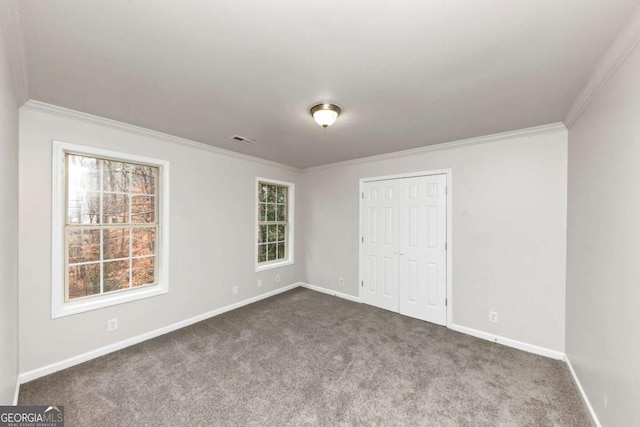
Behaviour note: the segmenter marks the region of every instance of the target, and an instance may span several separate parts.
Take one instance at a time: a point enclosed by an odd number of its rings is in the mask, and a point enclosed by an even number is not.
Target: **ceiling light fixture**
[[[322,103],[314,106],[310,109],[311,114],[315,121],[325,129],[333,124],[341,113],[341,108],[335,104],[327,103]]]

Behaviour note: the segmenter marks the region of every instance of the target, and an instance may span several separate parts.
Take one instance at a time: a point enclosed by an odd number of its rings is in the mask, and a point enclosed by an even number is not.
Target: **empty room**
[[[0,426],[290,426],[313,425],[510,426],[640,426],[640,81],[640,0],[426,1],[66,0],[0,0]]]

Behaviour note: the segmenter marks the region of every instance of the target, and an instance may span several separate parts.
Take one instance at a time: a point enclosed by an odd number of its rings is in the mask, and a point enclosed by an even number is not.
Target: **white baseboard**
[[[358,303],[362,302],[360,298],[355,296],[335,291],[314,285],[306,283],[300,282],[299,285],[301,287],[319,292],[334,296]]]
[[[494,335],[489,333],[458,325],[452,324],[449,329],[483,339],[535,354],[559,360],[565,360],[565,356],[563,352],[557,351],[507,338]],[[299,286],[308,289],[338,297],[351,301],[360,303],[363,301],[357,297],[303,282],[299,282]]]
[[[199,315],[155,330],[72,357],[55,363],[20,374],[18,378],[18,384],[16,388],[15,401],[17,401],[19,390],[19,385],[70,367],[110,353],[136,344],[182,328],[275,295],[288,291],[297,287],[301,287],[341,298],[358,303],[362,302],[360,298],[347,294],[327,289],[322,287],[301,282],[297,282],[287,286]],[[450,329],[480,338],[532,353],[560,360],[565,360],[565,355],[561,352],[494,335],[489,333],[453,324]],[[571,371],[578,384],[577,378],[569,363]],[[582,389],[579,385],[581,392],[587,401]],[[588,405],[592,413],[592,408]]]
[[[16,384],[13,402],[13,404],[15,407],[18,403],[20,387],[20,381],[19,376],[16,380]]]
[[[451,324],[449,329],[479,338],[538,355],[558,360],[566,361],[574,380],[585,403],[597,427],[602,427],[574,370],[568,357],[562,352],[495,335],[490,333],[454,324]],[[360,303],[362,302],[360,298],[306,283],[300,281],[299,286],[308,289]]]
[[[121,341],[63,360],[49,365],[26,372],[20,374],[17,381],[22,384],[67,368],[133,345],[185,327],[221,314],[293,289],[302,285],[299,283],[295,283],[233,304],[231,304],[211,311],[143,334]]]
[[[577,375],[568,356],[569,355],[565,355],[565,360],[567,364],[572,375],[574,381],[579,391],[584,402],[587,407],[594,422],[597,427],[603,427],[599,421],[594,409],[591,404],[581,383],[579,380]]]
[[[565,360],[565,356],[563,352],[558,351],[507,338],[499,336],[486,332],[454,324],[451,324],[450,329],[459,332],[514,348],[531,353],[559,360]]]

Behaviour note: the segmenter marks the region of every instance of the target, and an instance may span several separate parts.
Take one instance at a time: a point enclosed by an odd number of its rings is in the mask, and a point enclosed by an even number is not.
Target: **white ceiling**
[[[27,44],[30,98],[299,167],[306,167],[561,121],[597,63],[640,1],[636,0],[393,0],[265,0],[22,0],[20,5]],[[324,131],[309,115],[309,108],[318,101],[334,101],[344,109],[335,125]],[[254,146],[228,140],[235,133],[259,141]]]

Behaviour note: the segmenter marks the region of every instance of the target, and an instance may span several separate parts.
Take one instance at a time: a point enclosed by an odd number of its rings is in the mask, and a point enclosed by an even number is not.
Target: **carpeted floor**
[[[512,349],[369,306],[299,288],[26,384],[20,390],[19,404],[65,405],[66,426],[198,426],[265,425],[272,426],[331,425],[515,426],[591,426],[591,421],[564,363]]]

